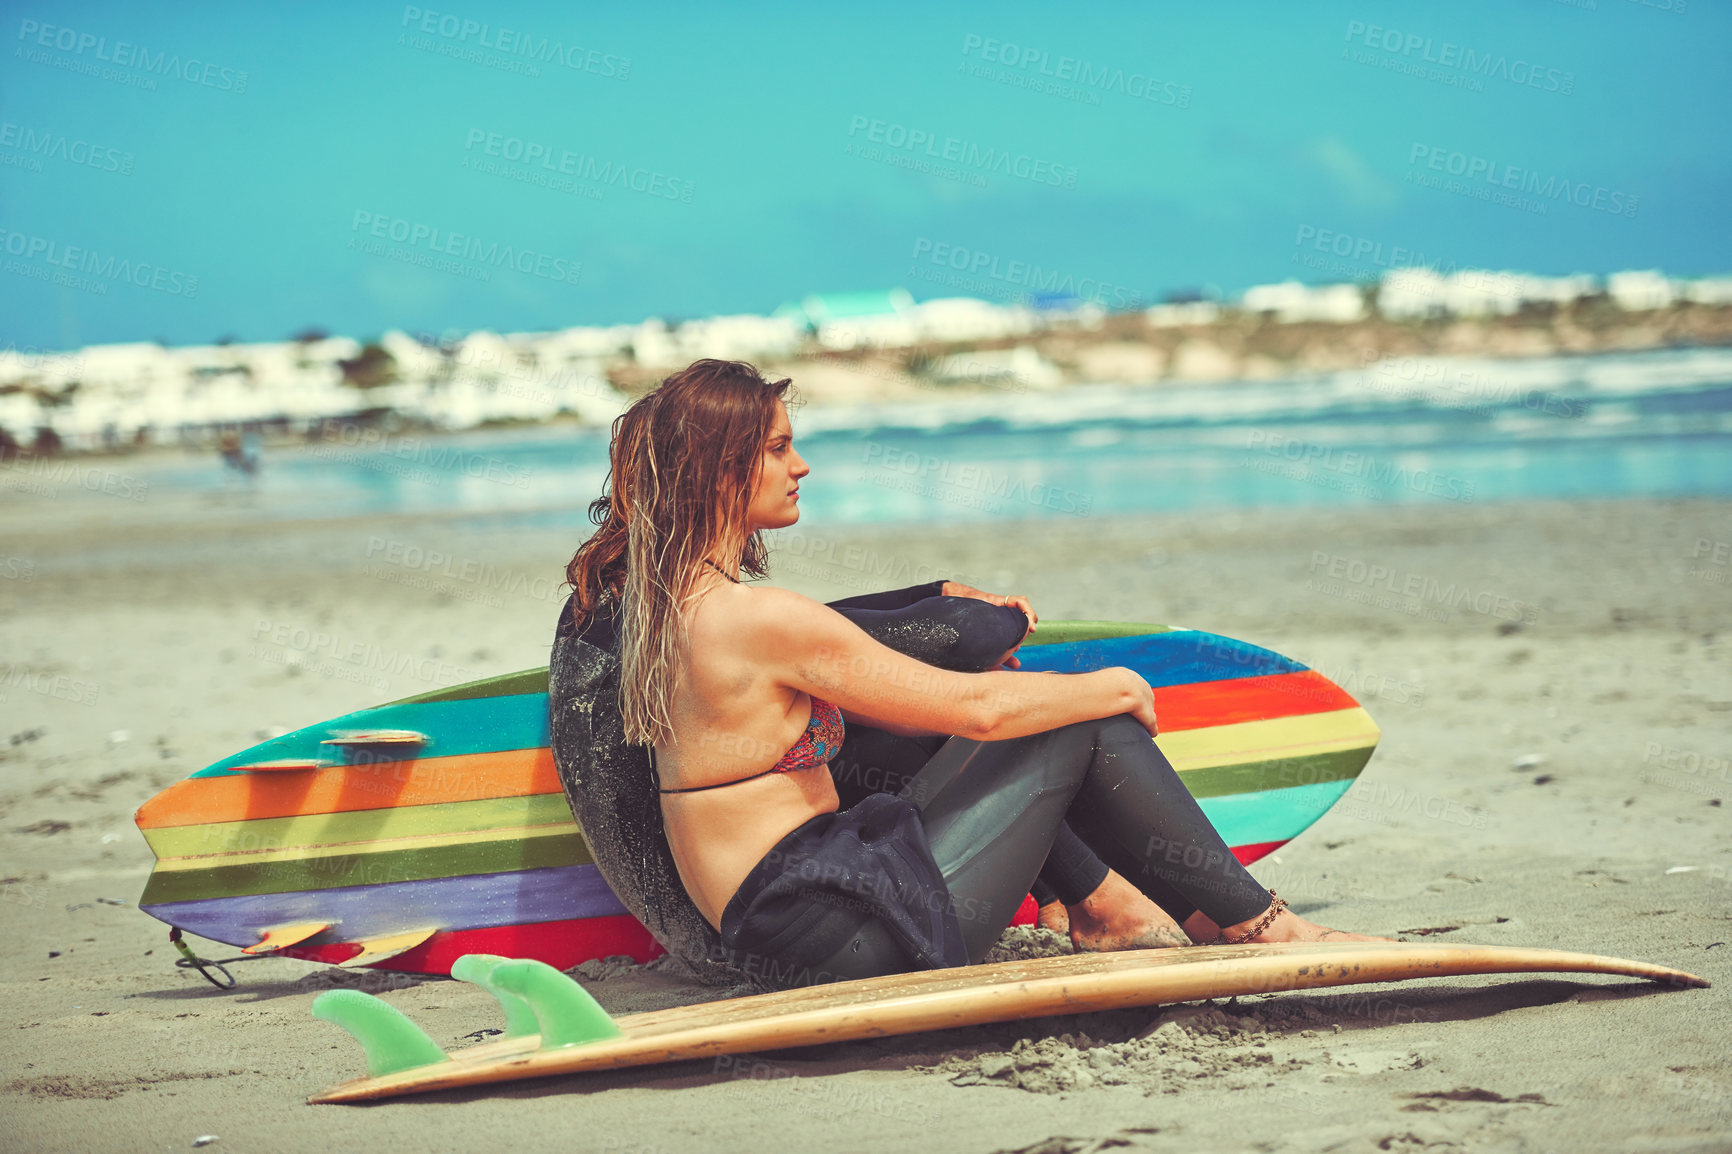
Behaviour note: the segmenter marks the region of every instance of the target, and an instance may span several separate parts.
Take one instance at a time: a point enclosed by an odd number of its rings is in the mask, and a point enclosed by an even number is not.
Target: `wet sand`
[[[1473,978],[1246,999],[1229,1006],[1093,1015],[537,1083],[359,1108],[303,1106],[303,1096],[361,1071],[358,1048],[307,1012],[315,993],[342,979],[381,991],[446,1046],[495,1023],[491,999],[459,983],[377,974],[351,978],[286,958],[244,963],[229,994],[174,966],[163,925],[133,909],[151,862],[130,813],[160,787],[269,733],[444,684],[545,663],[570,534],[446,516],[255,524],[242,503],[152,489],[146,501],[64,486],[52,492],[0,492],[0,984],[13,1008],[0,1091],[11,1150],[176,1149],[215,1134],[217,1151],[370,1148],[644,1151],[873,1150],[1007,1151],[1308,1149],[1722,1150],[1731,1142],[1732,820],[1732,501],[1640,501],[1293,510],[922,528],[808,529],[777,555],[777,582],[824,599],[949,572],[995,591],[1027,593],[1043,617],[1148,620],[1204,628],[1268,646],[1322,669],[1361,700],[1385,732],[1378,753],[1342,804],[1253,871],[1315,921],[1414,940],[1545,946],[1642,958],[1706,975],[1715,989],[1677,992],[1612,978]],[[667,967],[591,966],[597,997],[618,1012],[712,997]]]

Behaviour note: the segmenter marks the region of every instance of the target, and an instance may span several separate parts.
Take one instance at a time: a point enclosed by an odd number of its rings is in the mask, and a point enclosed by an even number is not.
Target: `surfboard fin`
[[[362,948],[361,953],[336,964],[342,968],[353,968],[385,960],[414,948],[424,942],[436,932],[436,928],[425,928],[382,937],[362,939],[357,942]]]
[[[539,1036],[539,1050],[560,1049],[622,1036],[619,1026],[582,986],[555,968],[539,961],[470,953],[453,963],[451,975],[485,989],[497,999],[506,1017],[508,1038]],[[375,996],[351,989],[327,990],[312,1002],[313,1016],[345,1028],[363,1047],[369,1077],[375,1078],[450,1061],[451,1057],[399,1010]]]
[[[335,767],[338,763],[334,761],[309,758],[283,758],[229,766],[231,770],[250,773],[267,772],[302,772]]]
[[[262,930],[259,942],[242,950],[244,954],[252,955],[267,953],[295,945],[329,928],[329,922],[302,922],[269,927]]]
[[[539,1020],[533,1007],[527,1001],[496,984],[491,978],[495,967],[512,960],[501,956],[488,954],[467,954],[457,959],[452,965],[451,976],[478,986],[493,995],[499,1003],[506,1020],[505,1036],[510,1037],[534,1036],[540,1032]]]
[[[313,1001],[312,1012],[315,1017],[342,1027],[360,1043],[365,1054],[369,1076],[376,1077],[450,1060],[443,1050],[396,1008],[372,995],[351,988],[323,992]]]
[[[530,959],[502,960],[490,967],[489,982],[526,1001],[538,1020],[541,1050],[573,1046],[620,1036],[621,1031],[608,1014],[580,984],[548,964]]]
[[[367,730],[346,731],[324,740],[320,744],[342,747],[407,746],[418,747],[427,743],[429,739],[427,735],[416,731],[397,729],[375,729]]]

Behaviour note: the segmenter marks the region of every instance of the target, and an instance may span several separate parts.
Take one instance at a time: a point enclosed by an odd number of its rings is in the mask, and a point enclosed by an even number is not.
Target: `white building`
[[[1648,311],[1669,308],[1674,302],[1677,295],[1672,283],[1657,270],[1616,272],[1607,278],[1607,295],[1622,309],[1629,311]]]
[[[1694,279],[1682,282],[1682,296],[1693,303],[1709,305],[1732,305],[1732,277]]]
[[[806,340],[805,327],[790,316],[731,315],[691,321],[680,326],[676,339],[682,356],[686,362],[703,358],[754,361],[792,356]]]
[[[1033,310],[1023,307],[1007,307],[972,298],[938,298],[913,306],[914,324],[921,340],[939,342],[953,342],[1001,339],[1030,333],[1038,327],[1038,319]]]
[[[872,347],[905,347],[918,342],[919,334],[912,295],[904,289],[897,288],[885,291],[809,295],[796,304],[784,304],[774,315],[787,319],[813,334],[822,347],[839,352]]]
[[[1474,317],[1513,314],[1529,303],[1546,303],[1562,306],[1593,293],[1598,285],[1594,277],[1584,274],[1549,278],[1508,271],[1464,269],[1445,276],[1430,268],[1418,267],[1393,270],[1384,276],[1377,291],[1377,311],[1390,319],[1411,319],[1438,316]]]
[[[1287,281],[1280,284],[1257,286],[1247,290],[1242,301],[1243,309],[1250,312],[1273,313],[1280,323],[1310,322],[1349,323],[1362,319],[1365,314],[1363,295],[1358,286],[1347,284],[1308,286],[1296,281]]]
[[[1220,316],[1220,306],[1217,302],[1204,300],[1153,305],[1145,311],[1146,322],[1153,327],[1175,327],[1213,324]]]
[[[1009,349],[957,353],[940,359],[928,372],[935,380],[953,384],[971,384],[1014,391],[1052,389],[1063,383],[1063,374],[1057,366],[1046,360],[1032,346],[1017,346]]]

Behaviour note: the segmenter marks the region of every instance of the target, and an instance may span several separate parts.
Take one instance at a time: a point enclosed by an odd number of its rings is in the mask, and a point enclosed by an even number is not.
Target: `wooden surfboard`
[[[157,860],[139,907],[181,930],[246,949],[338,964],[444,975],[459,956],[476,953],[538,959],[561,969],[611,954],[647,961],[663,950],[605,884],[566,805],[550,751],[545,667],[439,690],[308,726],[223,759],[158,793],[135,816]],[[1328,678],[1274,652],[1215,634],[1157,625],[1078,621],[1044,623],[1019,651],[1023,670],[1086,671],[1119,664],[1136,669],[1154,688],[1162,749],[1241,862],[1253,862],[1302,832],[1341,798],[1372,754],[1379,728],[1353,698]]]
[[[1241,944],[1075,955],[900,974],[610,1018],[574,980],[538,963],[492,958],[464,959],[457,972],[499,998],[511,1037],[446,1054],[393,1007],[357,990],[330,991],[314,1002],[314,1014],[343,1026],[364,1043],[370,1074],[309,1098],[309,1103],[343,1103],[531,1078],[913,1033],[1028,1018],[1303,989],[1475,974],[1547,972],[1618,974],[1678,986],[1707,986],[1706,980],[1667,967],[1601,956],[1542,949],[1394,942]]]

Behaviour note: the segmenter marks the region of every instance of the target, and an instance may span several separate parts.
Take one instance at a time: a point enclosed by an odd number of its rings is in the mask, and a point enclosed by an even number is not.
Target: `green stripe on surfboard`
[[[486,697],[548,692],[548,667],[540,667],[478,680],[456,686],[435,690],[387,703],[391,705],[429,703]],[[1099,621],[1045,621],[1025,642],[1025,646],[1073,643],[1167,632],[1172,630],[1166,625]]]
[[[290,849],[294,847],[357,843],[378,839],[540,826],[571,819],[563,792],[450,802],[180,826],[156,827],[145,831],[146,840],[159,859]]]
[[[1024,646],[1074,643],[1164,633],[1173,630],[1167,625],[1100,621],[1064,621],[1041,622],[1033,634],[1024,641]]]
[[[152,875],[140,903],[144,905],[266,893],[294,892],[576,865],[592,864],[592,858],[574,823],[560,832],[524,839],[508,839],[434,847],[422,847],[225,865],[207,869],[166,870],[158,868]]]
[[[542,693],[548,692],[549,668],[545,666],[482,679],[456,686],[426,692],[385,704],[394,705],[431,703],[489,697]]]
[[[1232,795],[1250,795],[1267,791],[1351,779],[1357,776],[1369,759],[1375,746],[1374,742],[1358,748],[1298,757],[1249,762],[1180,772],[1180,778],[1195,799]]]

